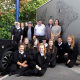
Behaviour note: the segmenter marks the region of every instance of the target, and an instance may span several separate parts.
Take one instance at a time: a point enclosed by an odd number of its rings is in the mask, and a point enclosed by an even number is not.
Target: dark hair
[[[62,37],[61,36],[57,37],[62,39]]]
[[[55,21],[57,20],[58,22],[58,26],[59,24],[59,20],[57,18]]]
[[[44,38],[43,36],[42,40],[46,40],[45,36]]]
[[[18,47],[20,47],[22,44],[24,47],[24,43],[18,43]]]
[[[33,45],[34,47],[34,42],[37,40],[38,41],[37,48],[39,44],[39,40],[36,38],[32,40],[31,46],[32,50],[34,48]]]
[[[38,20],[38,22],[43,20],[40,20],[42,19]]]

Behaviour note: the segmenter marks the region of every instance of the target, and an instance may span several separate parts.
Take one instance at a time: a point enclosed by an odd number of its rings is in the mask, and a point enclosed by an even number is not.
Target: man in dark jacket
[[[32,22],[30,20],[28,23],[28,26],[24,28],[24,31],[23,38],[27,37],[29,40],[30,43],[34,34],[34,27],[32,27]]]
[[[46,39],[49,40],[51,37],[51,29],[53,25],[53,20],[51,19],[50,18],[49,23],[46,27],[45,34]]]

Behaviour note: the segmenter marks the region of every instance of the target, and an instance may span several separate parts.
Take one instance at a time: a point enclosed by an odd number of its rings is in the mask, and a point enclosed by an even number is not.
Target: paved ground
[[[7,78],[4,79],[0,78],[0,80],[80,80],[80,66],[76,66],[76,64],[73,68],[69,68],[67,67],[63,64],[56,64],[58,65],[54,68],[48,68],[48,69],[45,74],[44,76],[40,77],[36,77],[32,76],[30,77],[26,77],[20,76],[22,77],[17,77],[14,75],[10,76],[6,75],[5,77]]]

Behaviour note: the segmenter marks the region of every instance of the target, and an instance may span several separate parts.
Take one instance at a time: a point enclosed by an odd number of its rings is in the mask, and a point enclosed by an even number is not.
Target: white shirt
[[[58,44],[60,47],[62,45],[62,41],[59,45],[59,42]]]
[[[70,46],[72,45],[68,43],[69,47]]]
[[[45,45],[46,48],[48,45],[47,43],[43,45]],[[43,44],[42,42],[41,44]]]
[[[19,51],[19,53],[23,55],[24,51],[22,52]]]
[[[42,57],[43,56],[45,55],[40,53]]]
[[[41,24],[41,26],[37,25],[35,26],[34,31],[34,35],[40,36],[44,36],[45,34],[45,29],[46,29],[45,25]]]

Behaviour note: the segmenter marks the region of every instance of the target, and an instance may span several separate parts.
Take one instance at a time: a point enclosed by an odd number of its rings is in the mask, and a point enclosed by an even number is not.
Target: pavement
[[[0,80],[80,80],[80,66],[73,65],[75,66],[73,68],[69,68],[63,64],[56,64],[58,65],[54,68],[48,68],[45,74],[41,77],[29,76],[27,76],[23,77],[25,76],[16,77],[16,75],[12,75],[12,76],[5,75],[4,77],[0,78]]]

